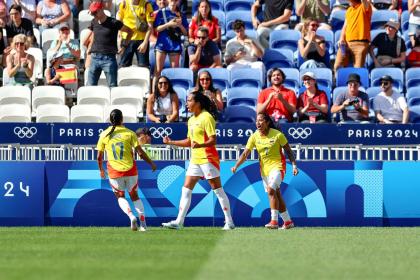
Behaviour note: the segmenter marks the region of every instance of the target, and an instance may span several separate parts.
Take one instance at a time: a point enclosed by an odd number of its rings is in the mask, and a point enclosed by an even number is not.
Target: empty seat
[[[330,20],[331,26],[333,31],[341,30],[342,26],[343,27],[345,19],[345,15],[346,11],[344,10],[336,10],[330,13]]]
[[[65,92],[64,88],[60,86],[55,86],[50,85],[46,86],[41,86],[35,87],[32,91],[32,108],[35,113],[36,111],[38,106],[48,104],[54,104],[63,105],[65,101]]]
[[[420,68],[410,68],[406,70],[405,74],[406,88],[408,89],[412,87],[416,87],[420,86]]]
[[[42,79],[44,75],[43,68],[43,54],[41,49],[32,47],[27,49],[27,53],[32,55],[33,56],[35,61],[33,70],[33,74],[31,78],[31,80],[35,81],[35,79]]]
[[[143,93],[149,92],[150,90],[150,71],[148,68],[144,67],[138,67],[134,66],[132,67],[125,67],[118,69],[118,86],[136,86],[142,88]]]
[[[182,120],[186,120],[189,116],[190,115],[187,109],[186,105],[187,95],[187,91],[185,88],[176,86],[177,87],[173,87],[174,90],[177,94],[179,101],[179,118]]]
[[[270,48],[273,49],[289,49],[293,51],[294,52],[297,50],[298,46],[298,42],[301,37],[302,36],[300,32],[296,30],[291,29],[289,30],[275,30],[270,33],[269,44]]]
[[[31,105],[31,91],[29,87],[21,86],[17,85],[15,86],[6,86],[0,87],[0,105],[13,104],[19,104],[29,106]]]
[[[100,123],[104,122],[104,110],[102,106],[86,104],[81,104],[83,105],[76,105],[71,108],[71,122],[74,123]]]
[[[111,105],[130,105],[134,107],[136,111],[137,117],[143,117],[143,108],[144,92],[142,92],[142,88],[133,86],[122,86],[118,87],[111,88]]]
[[[236,122],[255,123],[256,117],[256,113],[255,109],[253,109],[247,106],[237,105],[227,106],[223,114],[223,118],[225,122]]]
[[[255,1],[253,0],[225,0],[224,3],[224,9],[226,12],[233,11],[237,11],[242,10],[250,12],[251,10],[251,8]]]
[[[30,106],[19,104],[8,104],[6,105],[0,105],[0,122],[31,122],[31,111]]]
[[[257,103],[257,102],[259,91],[257,88],[251,87],[234,87],[236,88],[231,88],[227,90],[227,107],[231,106],[240,105],[249,107],[255,110]]]
[[[77,104],[91,104],[98,105],[103,106],[101,107],[108,106],[110,103],[110,90],[108,87],[104,86],[83,86],[78,89],[77,94]]]
[[[115,109],[120,109],[123,113],[123,122],[126,123],[136,123],[138,122],[136,110],[136,107],[131,105],[110,105],[112,106],[105,107],[104,114],[104,118],[105,122],[109,122],[109,116],[111,111]]]
[[[416,86],[418,87],[411,87],[407,89],[406,97],[407,101],[411,99],[412,98],[416,97],[420,97],[420,86]]]
[[[263,75],[262,71],[258,69],[246,68],[242,69],[232,69],[231,74],[231,87],[255,87],[261,89],[263,86],[263,78],[262,80]]]
[[[66,123],[70,121],[70,111],[69,107],[65,105],[52,104],[49,104],[45,105],[41,105],[37,108],[36,117],[36,122],[40,123],[41,122],[45,123],[46,122],[62,122]]]
[[[392,19],[397,22],[399,21],[398,12],[399,11],[393,10],[375,10],[377,11],[373,11],[371,19],[371,29],[375,29],[382,28],[385,24],[387,22],[391,19]]]
[[[293,59],[294,56],[293,51],[286,49],[285,50],[279,49],[266,49],[265,51],[262,59],[266,69],[270,69],[275,67],[282,68],[294,68],[294,64]]]
[[[175,86],[183,87],[184,89],[188,89],[194,86],[193,75],[193,73],[191,69],[185,68],[169,68],[167,69],[163,69],[162,74],[164,76],[171,80],[172,85]]]
[[[410,114],[409,112],[410,122],[413,123],[420,123],[420,107],[418,104],[417,106],[409,107],[409,108]]]

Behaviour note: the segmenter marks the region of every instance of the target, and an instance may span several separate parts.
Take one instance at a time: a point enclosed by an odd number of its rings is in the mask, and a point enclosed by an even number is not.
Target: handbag
[[[176,28],[169,27],[167,30],[169,38],[173,41],[181,41],[181,35]],[[166,9],[162,9],[162,13],[165,23],[169,22],[168,21],[166,15]]]
[[[144,33],[148,31],[148,23],[140,18],[139,18],[135,12],[132,4],[126,3],[130,8],[136,20],[136,29],[140,32]],[[146,2],[145,7],[145,11],[146,9],[146,7],[149,2]]]

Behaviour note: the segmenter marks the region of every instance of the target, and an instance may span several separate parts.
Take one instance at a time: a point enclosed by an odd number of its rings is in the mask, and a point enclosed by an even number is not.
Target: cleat
[[[145,222],[143,221],[141,221],[140,224],[139,231],[144,232],[147,230],[147,227]]]
[[[266,223],[265,228],[270,229],[278,229],[279,227],[278,221],[272,220],[267,224]]]
[[[147,228],[146,230],[146,227],[142,226],[140,226],[138,231],[142,232],[146,232]]]
[[[131,219],[131,230],[133,231],[137,231],[138,229],[137,219],[136,218],[132,218],[134,219]]]
[[[285,221],[281,228],[278,229],[285,230],[290,229],[294,227],[295,227],[293,222],[294,221],[290,220],[286,222]]]
[[[235,225],[232,223],[225,223],[224,227],[221,229],[226,231],[235,229]]]
[[[177,230],[183,227],[181,226],[183,225],[181,225],[175,221],[171,221],[167,223],[162,223],[162,227],[172,229],[177,229]]]

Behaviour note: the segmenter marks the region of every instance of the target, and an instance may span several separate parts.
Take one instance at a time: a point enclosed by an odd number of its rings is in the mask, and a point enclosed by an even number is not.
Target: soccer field
[[[0,231],[0,279],[248,279],[290,278],[295,279],[376,279],[391,278],[418,279],[420,254],[420,228],[296,228],[288,231],[268,230],[261,228],[238,228],[227,233],[218,228],[188,227],[178,231],[151,227],[146,233],[132,232],[127,228],[98,228],[44,227],[8,228],[2,227]]]

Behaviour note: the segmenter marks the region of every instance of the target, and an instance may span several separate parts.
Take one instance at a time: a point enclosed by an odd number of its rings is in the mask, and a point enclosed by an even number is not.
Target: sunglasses
[[[203,39],[203,40],[207,38],[206,36],[197,36],[198,39]]]
[[[207,78],[201,78],[198,80],[203,81],[210,81],[210,78],[206,77]]]
[[[382,81],[381,84],[382,85],[386,86],[390,84],[390,82],[386,81]]]
[[[319,27],[319,24],[310,24],[310,26],[315,27]]]
[[[16,43],[17,46],[21,46],[22,44],[22,46],[26,44],[23,42],[16,42]]]
[[[165,81],[161,81],[163,82],[158,82],[159,85],[166,85],[169,83]]]

